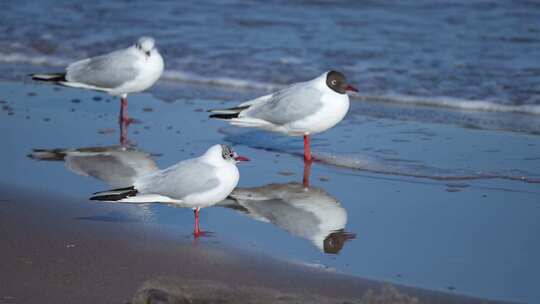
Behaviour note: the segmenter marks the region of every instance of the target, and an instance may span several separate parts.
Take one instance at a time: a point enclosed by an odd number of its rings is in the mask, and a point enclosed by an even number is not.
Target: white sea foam
[[[169,70],[164,72],[162,78],[168,80],[183,82],[195,83],[211,85],[230,87],[250,89],[275,90],[284,87],[281,85],[275,84],[241,79],[226,77],[207,77],[189,73],[173,70]]]
[[[392,94],[390,95],[382,95],[378,96],[364,95],[356,95],[352,98],[357,99],[379,101],[383,102],[398,103],[435,107],[440,107],[473,111],[500,112],[505,112],[527,114],[540,115],[540,105],[512,105],[502,104],[484,100],[470,100],[444,96],[426,97],[413,96],[407,95]]]
[[[70,61],[66,59],[58,57],[53,56],[41,55],[31,55],[20,53],[0,53],[0,62],[11,63],[20,63],[37,65],[56,66],[63,66],[68,65]]]
[[[318,152],[320,153],[314,153],[314,158],[324,163],[331,165],[352,169],[376,173],[413,177],[447,181],[456,181],[486,179],[502,179],[532,183],[540,183],[540,177],[532,173],[519,170],[508,170],[492,171],[474,170],[467,168],[440,168],[428,166],[420,163],[409,163],[405,160],[387,160],[375,156],[357,153],[353,154],[347,154]]]

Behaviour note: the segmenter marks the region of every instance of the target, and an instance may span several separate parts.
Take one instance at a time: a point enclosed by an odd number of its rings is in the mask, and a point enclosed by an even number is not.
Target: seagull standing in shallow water
[[[57,73],[31,74],[33,80],[48,81],[53,82],[64,86],[94,90],[106,92],[112,95],[121,97],[120,122],[126,124],[133,122],[127,117],[127,94],[132,93],[141,92],[151,87],[160,77],[164,68],[164,60],[155,46],[155,40],[150,37],[141,37],[134,45],[125,49],[114,51],[110,53],[95,57],[85,59],[69,64],[64,73]]]
[[[157,171],[143,176],[137,177],[131,187],[116,189],[96,193],[90,200],[123,202],[128,203],[147,203],[158,202],[183,207],[194,208],[195,224],[194,234],[196,238],[204,234],[199,227],[199,212],[200,208],[208,207],[218,203],[226,198],[236,186],[239,180],[239,173],[236,163],[242,161],[249,161],[247,157],[239,156],[229,145],[214,145],[205,152],[202,156],[182,161],[166,169]]]
[[[254,127],[286,134],[292,136],[304,136],[304,160],[310,162],[312,158],[310,148],[310,135],[322,132],[334,126],[343,119],[349,108],[349,98],[346,91],[359,91],[353,86],[348,84],[344,75],[336,71],[329,71],[312,80],[295,84],[276,92],[241,104],[236,107],[225,109],[216,109],[208,111],[214,113],[209,117],[228,120],[231,124],[243,127]]]

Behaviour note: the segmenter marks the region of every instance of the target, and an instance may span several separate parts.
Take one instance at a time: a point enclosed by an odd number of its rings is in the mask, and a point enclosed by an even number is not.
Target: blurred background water
[[[215,83],[224,85],[268,88],[312,78],[325,70],[333,68],[343,71],[359,88],[362,96],[386,97],[393,101],[420,101],[431,104],[540,114],[540,97],[540,4],[535,1],[372,1],[156,1],[1,1],[0,8],[1,25],[0,40],[0,61],[30,63],[60,66],[72,60],[102,53],[132,44],[138,36],[145,34],[154,36],[166,60],[166,79]],[[496,105],[532,106],[519,108],[501,108]],[[473,104],[471,100],[485,102]]]

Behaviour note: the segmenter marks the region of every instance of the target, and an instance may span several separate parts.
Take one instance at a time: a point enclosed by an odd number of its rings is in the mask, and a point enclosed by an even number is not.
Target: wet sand
[[[486,303],[479,300],[370,281],[256,255],[215,244],[212,238],[194,240],[164,232],[160,225],[140,221],[126,213],[120,205],[96,204],[74,198],[33,190],[2,185],[0,189],[0,238],[2,242],[0,273],[0,303],[127,303],[157,303],[148,300],[168,299],[164,303],[184,303],[185,299],[197,300],[201,303],[259,303],[342,303],[347,300],[351,303],[448,303]]]
[[[374,118],[362,115],[364,106],[353,102],[350,114],[335,128],[314,138],[314,155],[324,160],[313,164],[311,171],[312,196],[330,202],[345,216],[339,228],[358,236],[346,242],[337,255],[323,253],[319,232],[296,235],[285,217],[269,223],[232,206],[205,208],[202,212],[202,228],[215,232],[214,237],[192,243],[193,215],[191,210],[159,205],[144,207],[88,202],[91,193],[112,188],[107,183],[71,168],[61,159],[41,161],[27,157],[34,149],[77,148],[118,146],[120,134],[117,123],[118,101],[104,94],[32,83],[0,82],[4,94],[1,98],[0,133],[7,144],[0,149],[0,171],[1,217],[3,257],[0,300],[9,303],[62,302],[73,297],[78,302],[138,303],[146,296],[164,297],[164,293],[176,300],[185,293],[182,285],[194,290],[214,290],[197,295],[220,294],[233,287],[233,296],[248,299],[260,293],[260,300],[271,294],[287,294],[283,298],[320,294],[319,302],[347,299],[359,300],[375,294],[395,295],[399,293],[426,303],[476,301],[459,295],[533,303],[537,295],[532,283],[538,272],[534,257],[540,248],[531,232],[537,230],[538,204],[538,139],[534,135],[466,129],[449,125]],[[209,120],[205,109],[231,105],[262,93],[216,87],[160,82],[151,93],[130,95],[129,114],[143,122],[129,126],[127,142],[162,168],[198,154],[210,145],[222,142],[234,144],[237,151],[254,160],[240,167],[241,177],[239,187],[245,191],[280,189],[294,194],[295,184],[302,182],[304,168],[299,153],[303,145],[299,139],[229,127],[222,122]],[[294,208],[285,215],[307,214],[284,199],[282,206]],[[331,216],[314,219],[332,222]],[[387,287],[383,282],[405,287]],[[246,207],[255,206],[249,202],[240,202]]]

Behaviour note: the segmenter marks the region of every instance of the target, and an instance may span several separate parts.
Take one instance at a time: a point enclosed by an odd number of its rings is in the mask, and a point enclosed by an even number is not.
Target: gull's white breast
[[[239,172],[237,166],[231,163],[226,163],[219,166],[216,170],[217,177],[219,180],[218,186],[207,191],[188,195],[183,200],[183,204],[193,207],[197,207],[202,208],[211,206],[224,200],[234,189],[237,185],[239,180]]]
[[[158,50],[153,50],[150,56],[146,56],[140,53],[139,54],[139,59],[134,63],[135,69],[139,70],[138,76],[133,80],[126,83],[121,86],[110,91],[111,95],[116,95],[140,92],[150,88],[160,77],[164,69],[164,61]],[[139,52],[134,49],[129,51]]]
[[[340,94],[330,90],[328,90],[321,96],[322,107],[317,112],[301,120],[291,123],[288,127],[292,133],[311,134],[319,133],[327,130],[333,127],[343,119],[348,111],[350,106],[349,98],[347,94]]]

